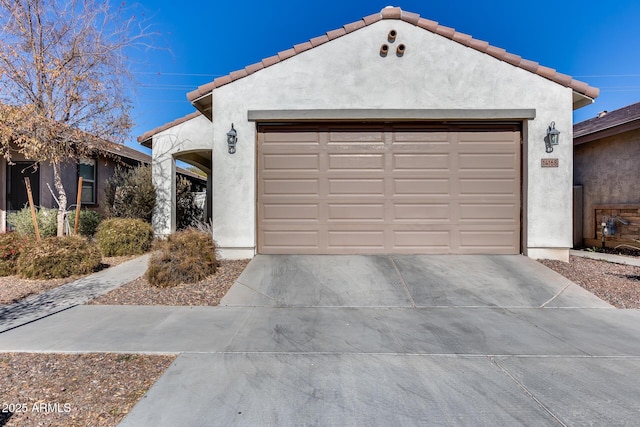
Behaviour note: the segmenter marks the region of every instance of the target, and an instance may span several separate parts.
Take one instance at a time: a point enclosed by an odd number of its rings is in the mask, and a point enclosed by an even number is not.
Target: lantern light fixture
[[[555,127],[555,123],[556,122],[552,121],[547,129],[547,134],[545,138],[545,142],[546,152],[549,153],[553,152],[553,146],[558,145],[559,141],[560,132]]]
[[[228,153],[233,155],[236,151],[237,137],[237,132],[234,127],[233,123],[232,122],[231,128],[227,134]]]

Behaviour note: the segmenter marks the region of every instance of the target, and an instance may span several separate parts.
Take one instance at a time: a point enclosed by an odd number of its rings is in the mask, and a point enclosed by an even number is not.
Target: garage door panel
[[[501,154],[497,153],[488,153],[484,154],[478,153],[461,153],[458,158],[459,166],[460,171],[471,170],[475,171],[480,170],[504,170],[515,171],[519,164],[516,153]]]
[[[281,221],[290,222],[317,222],[320,217],[320,209],[318,204],[311,203],[309,204],[274,204],[264,203],[262,207],[262,212],[261,219],[265,222]]]
[[[340,144],[348,143],[352,145],[378,143],[382,146],[384,145],[383,131],[373,132],[355,132],[335,130],[328,132],[328,145],[339,143]]]
[[[319,154],[270,154],[263,156],[263,171],[267,172],[272,171],[303,170],[318,172],[319,170]]]
[[[420,131],[418,132],[400,128],[396,128],[396,131],[393,135],[392,139],[394,144],[401,145],[409,145],[413,146],[420,145],[431,144],[435,146],[446,146],[450,145],[450,134],[445,131],[436,131],[428,132]]]
[[[394,189],[394,195],[445,195],[450,193],[450,180],[446,178],[420,178],[414,179],[399,178],[393,179]]]
[[[473,230],[460,230],[460,249],[466,253],[478,253],[477,251],[483,250],[488,247],[492,249],[496,253],[513,253],[508,251],[512,250],[514,241],[518,240],[520,230],[495,230],[491,231]]]
[[[328,178],[328,192],[332,195],[349,195],[353,196],[364,195],[376,195],[383,194],[385,184],[384,179],[380,178],[371,179],[351,178],[339,178]]]
[[[359,204],[352,203],[346,204],[328,203],[328,222],[337,221],[373,221],[384,222],[385,219],[384,204],[358,203]]]
[[[394,203],[394,221],[399,221],[408,220],[422,222],[432,222],[437,221],[439,222],[448,221],[451,216],[451,209],[449,204],[408,203]]]
[[[465,146],[470,144],[473,145],[479,145],[483,144],[488,145],[499,145],[497,144],[513,146],[515,142],[519,143],[520,133],[516,132],[503,131],[499,132],[474,132],[462,132],[458,133],[458,143]]]
[[[319,179],[263,179],[262,184],[262,194],[267,196],[284,195],[317,195],[320,187],[319,183]]]
[[[436,230],[432,231],[395,231],[393,234],[393,250],[408,250],[421,253],[442,253],[449,250],[450,246],[450,231],[444,230]]]
[[[304,145],[319,146],[319,134],[316,132],[280,132],[272,130],[261,134],[262,139],[261,142],[264,146],[275,145],[292,145],[297,144]]]
[[[407,154],[393,154],[393,164],[395,169],[401,170],[405,169],[410,170],[431,170],[448,171],[450,167],[450,155],[445,153],[423,154],[409,153]]]
[[[266,253],[520,253],[520,133],[509,131],[475,132],[457,131],[451,126],[443,126],[450,131],[421,129],[419,125],[375,125],[367,130],[365,126],[333,125],[299,126],[299,132],[280,132],[274,138],[273,129],[260,128],[258,139],[258,252]]]
[[[515,203],[486,203],[482,204],[478,203],[471,204],[463,203],[459,203],[459,219],[461,223],[468,222],[497,222],[505,224],[511,222],[515,222],[514,213],[518,211],[518,208]]]
[[[511,177],[507,178],[460,178],[459,183],[460,195],[478,195],[491,196],[500,195],[512,197],[515,192],[517,192],[518,182],[516,178]]]
[[[274,231],[266,230],[262,234],[264,247],[272,249],[286,247],[293,248],[298,247],[315,248],[319,248],[319,231],[304,230],[300,231],[290,230],[287,231],[281,230]]]
[[[329,158],[328,167],[329,171],[336,170],[372,170],[380,172],[384,171],[384,154],[329,154]]]
[[[342,247],[349,248],[356,248],[380,251],[384,251],[385,247],[385,239],[384,232],[380,230],[352,230],[348,231],[337,230],[328,232],[328,247],[337,249]]]

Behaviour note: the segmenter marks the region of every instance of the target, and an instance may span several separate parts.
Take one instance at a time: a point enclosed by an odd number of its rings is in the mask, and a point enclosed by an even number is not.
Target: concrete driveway
[[[180,353],[179,357],[121,424],[126,426],[279,425],[635,425],[640,415],[640,387],[636,373],[640,371],[640,310],[617,310],[536,262],[521,256],[256,256],[219,307],[129,307],[79,306],[0,335],[0,351],[103,351]]]

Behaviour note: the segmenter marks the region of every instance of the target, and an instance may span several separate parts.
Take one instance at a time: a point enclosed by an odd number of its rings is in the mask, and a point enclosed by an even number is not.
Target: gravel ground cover
[[[74,276],[62,279],[40,280],[23,279],[15,276],[0,277],[0,305],[6,305],[14,303],[24,298],[41,293],[79,279],[85,276]],[[134,256],[121,256],[117,257],[104,257],[102,261],[101,268],[108,268],[122,263],[136,257]]]
[[[569,263],[551,260],[540,260],[541,263],[560,274],[618,308],[629,309],[635,309],[640,308],[640,267],[625,265],[579,257],[571,256]]]
[[[40,354],[6,353],[0,355],[0,426],[32,427],[37,426],[116,426],[175,359],[175,355],[87,354]]]
[[[250,260],[221,260],[214,275],[202,281],[195,283],[183,283],[173,287],[153,287],[143,276],[89,302],[89,304],[108,305],[160,305],[183,306],[216,306],[247,265]]]

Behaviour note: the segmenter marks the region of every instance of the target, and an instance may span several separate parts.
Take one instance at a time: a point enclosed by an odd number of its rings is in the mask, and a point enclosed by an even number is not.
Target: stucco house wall
[[[594,205],[630,204],[640,204],[640,129],[630,131],[574,146],[574,184],[583,186],[583,210],[584,214],[583,235],[585,239],[601,238],[597,233]]]

